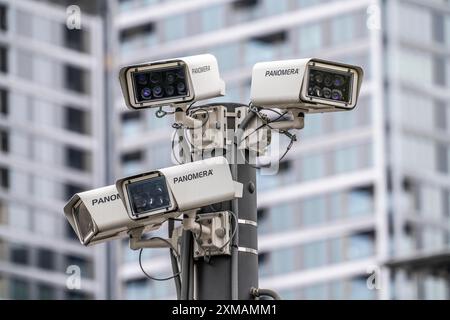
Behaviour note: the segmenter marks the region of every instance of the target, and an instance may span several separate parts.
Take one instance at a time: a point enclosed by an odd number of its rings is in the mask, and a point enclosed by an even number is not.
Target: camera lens
[[[175,90],[173,86],[167,86],[165,89],[165,91],[168,96],[172,96],[174,94]]]
[[[319,86],[315,86],[313,89],[313,95],[318,97],[322,97],[322,90]]]
[[[331,89],[327,88],[323,88],[322,93],[323,93],[323,97],[327,99],[330,99],[332,95],[332,93]]]
[[[135,78],[136,82],[141,85],[146,85],[148,80],[147,79],[147,75],[143,73],[140,73],[135,76]]]
[[[333,82],[332,79],[333,78],[329,75],[325,75],[324,80],[325,87],[326,86],[331,86]]]
[[[172,73],[167,73],[166,76],[166,81],[168,84],[172,84],[175,80],[176,78],[174,74]]]
[[[344,77],[340,76],[335,76],[337,77],[334,77],[333,81],[333,85],[337,87],[338,87],[342,86],[345,82]]]
[[[177,71],[176,74],[177,78],[180,79],[184,79],[185,77],[184,71],[185,70],[181,69]]]
[[[183,82],[179,82],[177,85],[177,91],[180,93],[184,92],[186,88],[185,84]]]
[[[152,73],[150,76],[150,81],[153,83],[157,83],[161,81],[161,75],[158,73]]]
[[[343,96],[341,91],[339,90],[334,89],[331,96],[333,100],[342,100],[342,98]]]
[[[160,197],[157,197],[156,203],[158,206],[162,206],[165,202],[163,197],[162,196],[158,196]]]
[[[163,91],[161,87],[159,86],[155,86],[153,89],[154,96],[159,98],[160,97],[162,96]]]
[[[137,195],[138,196],[135,196],[133,200],[134,200],[134,204],[136,208],[137,212],[141,212],[145,210],[147,205],[147,202],[145,198],[141,196]]]
[[[142,98],[146,99],[150,99],[151,97],[151,89],[147,87],[146,87],[141,90],[141,94]]]
[[[317,73],[314,78],[317,83],[320,84],[323,82],[324,78],[322,73]]]

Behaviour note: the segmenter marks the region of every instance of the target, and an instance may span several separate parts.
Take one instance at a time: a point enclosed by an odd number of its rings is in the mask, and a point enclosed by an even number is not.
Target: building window
[[[136,152],[132,152],[124,154],[123,154],[121,159],[122,161],[123,170],[124,174],[133,174],[139,171],[141,163],[143,159],[143,152],[141,151],[134,151]]]
[[[449,158],[450,154],[450,148],[447,147],[447,145],[441,143],[437,143],[436,146],[436,152],[437,168],[438,172],[443,173],[445,174],[449,172],[449,168],[450,160]]]
[[[1,200],[0,202],[0,224],[8,224],[8,215],[7,206]],[[0,244],[0,257],[2,256],[1,247],[1,241]]]
[[[232,3],[232,7],[239,10],[242,9],[251,9],[257,6],[259,2],[259,0],[237,0]]]
[[[29,283],[23,280],[13,278],[10,282],[10,295],[11,299],[22,300],[29,299],[30,297],[30,288]]]
[[[57,297],[56,296],[55,288],[45,284],[39,284],[37,290],[38,288],[38,299],[41,300],[53,300]]]
[[[138,133],[140,128],[142,116],[142,113],[138,111],[129,111],[125,112],[121,115],[122,121],[121,120],[122,126],[122,132],[124,136],[131,136]]]
[[[66,47],[74,50],[82,52],[86,52],[87,51],[85,37],[86,32],[82,30],[72,29],[68,29],[65,25],[61,27],[63,27],[65,38],[64,37],[65,45]]]
[[[163,27],[164,41],[170,41],[182,38],[186,36],[188,28],[187,27],[187,14],[181,14],[166,18],[163,22]]]
[[[149,299],[150,289],[148,283],[146,279],[140,279],[136,280],[132,280],[127,282],[125,291],[126,299],[135,300]]]
[[[69,255],[70,256],[66,256],[66,267],[73,265],[77,266],[80,268],[82,277],[87,277],[92,279],[93,277],[93,267],[91,262],[86,259],[77,256],[73,256]]]
[[[436,127],[442,130],[447,130],[447,114],[448,112],[447,107],[445,101],[435,101],[434,104],[434,122]]]
[[[86,72],[82,69],[78,67],[70,65],[66,65],[65,68],[65,88],[72,91],[79,93],[87,93],[87,85],[86,80],[87,82]]]
[[[65,223],[65,235],[67,239],[77,241],[79,240],[77,235],[72,227],[69,223]]]
[[[347,251],[347,257],[349,260],[365,258],[370,256],[374,254],[374,241],[375,239],[374,232],[362,232],[350,236],[348,240]]]
[[[38,254],[38,261],[37,263],[39,268],[46,270],[54,270],[55,268],[55,256],[53,252],[47,249],[38,249],[37,256]]]
[[[325,168],[326,164],[325,162],[325,158],[323,154],[314,154],[316,155],[311,155],[303,157],[302,162],[302,180],[310,180],[317,179],[321,177],[325,176]]]
[[[350,217],[371,214],[373,210],[373,186],[366,187],[361,187],[353,189],[349,192],[348,197],[348,214]]]
[[[65,293],[65,298],[68,300],[86,300],[91,299],[91,296],[84,292],[80,292],[79,290],[67,290]]]
[[[2,46],[1,48],[0,46],[0,72],[4,72],[4,73],[8,72],[8,56],[7,58],[8,53],[7,48]]]
[[[217,5],[206,8],[200,12],[201,16],[202,31],[205,32],[217,30],[223,27],[225,23],[225,7],[221,5]]]
[[[7,115],[9,110],[8,107],[8,92],[6,89],[0,88],[0,114],[4,116],[6,116]]]
[[[67,130],[83,134],[89,134],[89,123],[88,112],[79,109],[74,107],[65,107],[64,118],[65,127]]]
[[[303,257],[302,261],[304,269],[318,268],[325,265],[327,261],[327,248],[325,239],[320,241],[318,241],[305,244],[302,249]]]
[[[156,44],[158,40],[155,25],[151,23],[142,25],[136,27],[124,29],[120,34],[121,50],[125,52],[142,48],[149,47]]]
[[[65,200],[67,200],[69,199],[75,194],[86,190],[86,188],[82,186],[76,185],[69,184],[65,185],[65,194],[63,195]]]
[[[4,129],[0,129],[0,151],[4,152],[5,153],[9,152],[9,132]]]
[[[445,44],[445,19],[443,14],[441,13],[435,12],[434,11],[432,20],[433,26],[433,40],[438,43]]]
[[[7,22],[8,24],[7,17],[7,8],[4,4],[0,5],[0,30],[3,31],[7,31]]]
[[[10,244],[10,261],[17,264],[26,265],[29,263],[29,252],[27,247],[22,245],[16,244]]]
[[[282,53],[281,49],[286,42],[287,34],[284,30],[280,32],[274,33],[267,35],[250,39],[245,45],[245,65],[252,65],[258,62],[263,61],[271,60],[275,59],[278,55]]]
[[[302,209],[300,213],[302,218],[302,226],[307,227],[316,226],[324,223],[327,219],[326,200],[324,195],[321,195],[313,197],[304,200],[303,202]]]
[[[433,61],[433,65],[434,69],[433,71],[434,77],[434,83],[441,86],[445,86],[446,84],[446,59],[442,57],[435,57]]]
[[[8,169],[4,167],[0,167],[0,187],[5,188],[3,189],[8,189],[10,186],[9,171]]]
[[[301,53],[316,51],[322,47],[322,26],[320,22],[318,23],[309,25],[301,26],[299,30],[299,49]]]
[[[73,169],[85,171],[89,171],[89,156],[87,152],[83,150],[77,148],[71,147],[66,147],[65,150],[65,156],[66,154],[65,162],[68,167]]]

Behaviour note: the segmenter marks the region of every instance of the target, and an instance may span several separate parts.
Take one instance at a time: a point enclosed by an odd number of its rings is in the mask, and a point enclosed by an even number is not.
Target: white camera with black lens
[[[251,89],[251,101],[254,106],[260,107],[297,108],[301,109],[306,113],[328,112],[350,110],[356,106],[363,78],[363,71],[361,67],[313,58],[299,59],[265,62],[258,63],[253,66]]]
[[[242,196],[242,184],[233,181],[228,162],[224,157],[216,157],[148,172],[121,179],[116,182],[116,187],[130,218],[135,221],[139,221],[173,212],[182,212],[233,199]]]
[[[136,221],[130,219],[118,193],[115,185],[104,187],[75,194],[69,201],[64,208],[65,215],[80,241],[84,245],[91,245],[118,238],[127,237],[130,230],[137,228],[143,228],[147,231],[159,228],[161,224],[171,217],[178,216],[177,212],[170,215],[155,217],[151,219]]]
[[[193,103],[191,102],[222,96],[225,94],[225,83],[220,77],[218,65],[216,58],[210,54],[199,55],[145,63],[123,67],[120,71],[119,76],[120,83],[125,101],[127,106],[132,109],[138,109],[180,104]]]
[[[130,231],[137,229],[141,229],[145,232],[157,229],[170,218],[174,218],[186,211],[221,202],[231,200],[237,197],[242,197],[242,184],[233,181],[230,169],[227,160],[222,156],[162,169],[118,180],[117,184],[75,194],[64,207],[65,215],[83,245],[91,245],[128,236]]]

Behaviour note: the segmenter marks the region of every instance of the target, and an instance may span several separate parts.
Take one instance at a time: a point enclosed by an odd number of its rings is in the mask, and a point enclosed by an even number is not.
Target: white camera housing
[[[168,105],[184,104],[225,95],[225,83],[220,77],[218,65],[216,58],[210,54],[204,54],[200,55],[144,63],[122,67],[119,73],[119,79],[123,95],[127,106],[132,109],[138,109],[156,107]],[[185,90],[178,91],[180,85]]]
[[[148,219],[144,219],[137,221],[130,219],[118,193],[115,185],[112,185],[79,193],[74,195],[69,201],[64,208],[64,212],[67,219],[83,245],[91,245],[118,238],[127,237],[130,230],[137,228],[144,228],[145,232],[159,228],[161,224],[171,217],[176,217],[179,213],[173,213]]]
[[[252,74],[251,93],[251,100],[252,104],[259,107],[300,108],[306,113],[329,112],[347,110],[352,110],[356,105],[363,77],[363,71],[361,67],[313,58],[299,59],[263,62],[254,65]]]
[[[224,157],[216,157],[170,167],[124,178],[116,181],[116,187],[130,218],[136,221],[149,218],[170,212],[182,212],[225,201],[231,200],[237,197],[242,197],[242,184],[234,181],[227,161]]]

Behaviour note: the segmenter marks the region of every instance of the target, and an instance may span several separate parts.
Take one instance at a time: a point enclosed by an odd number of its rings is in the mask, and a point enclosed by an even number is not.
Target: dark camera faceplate
[[[310,66],[308,70],[308,77],[307,96],[330,101],[338,101],[343,103],[350,104],[352,99],[352,92],[353,74],[349,72],[338,71],[320,67]]]
[[[171,207],[171,202],[167,186],[165,176],[156,176],[151,178],[130,183],[126,186],[131,209],[133,216],[138,217],[149,212],[150,212]]]
[[[187,81],[185,66],[177,66],[160,69],[157,68],[145,71],[132,72],[131,75],[135,96],[135,103],[141,103],[150,102],[185,97],[189,96]]]

